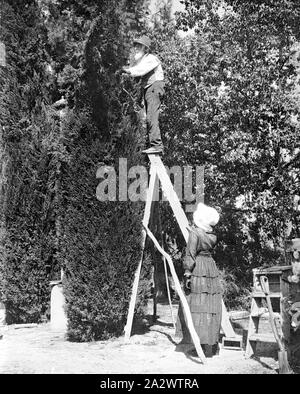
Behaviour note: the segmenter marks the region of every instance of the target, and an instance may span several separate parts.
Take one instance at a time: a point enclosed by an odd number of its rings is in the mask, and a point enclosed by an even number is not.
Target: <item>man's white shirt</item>
[[[145,88],[146,88],[156,81],[164,81],[164,75],[160,60],[156,56],[152,54],[146,54],[139,60],[137,64],[131,67],[127,68],[127,71],[134,77],[144,77],[152,71],[153,71],[145,81]]]

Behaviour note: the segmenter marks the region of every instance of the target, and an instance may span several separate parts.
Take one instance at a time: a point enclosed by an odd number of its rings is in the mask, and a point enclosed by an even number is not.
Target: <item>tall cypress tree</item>
[[[142,210],[145,203],[139,202],[98,201],[96,197],[97,180],[96,173],[100,165],[110,165],[118,171],[119,158],[126,158],[129,166],[143,163],[141,152],[144,129],[140,126],[135,108],[139,94],[137,90],[130,80],[124,80],[115,73],[127,61],[130,39],[140,28],[141,19],[137,15],[144,2],[109,1],[95,2],[63,1],[49,9],[51,13],[48,20],[49,26],[53,26],[50,39],[50,52],[57,77],[59,92],[67,98],[68,106],[62,126],[62,147],[68,158],[61,161],[60,174],[59,207],[58,214],[61,219],[61,235],[59,242],[58,262],[64,269],[64,291],[66,298],[69,323],[68,337],[73,340],[92,340],[121,334],[125,324],[134,272],[141,254],[140,243]],[[142,280],[141,296],[145,292]],[[58,46],[61,52],[57,57]]]
[[[1,39],[6,47],[6,66],[1,68],[1,148],[2,152],[1,191],[1,278],[1,299],[6,303],[8,323],[25,322],[36,322],[47,316],[49,304],[49,276],[53,251],[54,238],[52,220],[50,210],[52,196],[49,187],[49,157],[45,142],[56,127],[47,123],[46,108],[49,103],[47,85],[49,81],[46,72],[47,57],[46,44],[46,32],[41,19],[39,7],[36,1],[1,1]]]

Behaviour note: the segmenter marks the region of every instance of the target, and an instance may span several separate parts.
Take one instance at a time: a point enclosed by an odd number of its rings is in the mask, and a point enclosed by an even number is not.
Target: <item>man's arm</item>
[[[139,77],[143,76],[147,74],[154,69],[160,64],[160,62],[156,56],[149,54],[151,55],[144,56],[138,64],[132,67],[124,67],[124,70],[132,76],[135,77]]]

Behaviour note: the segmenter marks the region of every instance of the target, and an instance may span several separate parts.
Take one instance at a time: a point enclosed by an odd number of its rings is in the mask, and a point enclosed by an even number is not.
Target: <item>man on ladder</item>
[[[159,113],[161,105],[161,101],[164,94],[164,75],[160,60],[154,55],[150,53],[151,40],[147,36],[143,36],[135,40],[134,41],[134,65],[130,67],[125,66],[121,69],[133,77],[138,77],[142,78],[142,82],[143,96],[146,113],[147,130],[150,144],[150,147],[142,152],[150,154],[163,154],[163,146],[159,124]]]

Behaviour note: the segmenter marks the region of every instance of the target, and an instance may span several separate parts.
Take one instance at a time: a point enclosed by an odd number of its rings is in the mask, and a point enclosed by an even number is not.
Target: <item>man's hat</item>
[[[148,37],[144,35],[145,36],[139,37],[141,38],[137,38],[132,42],[135,43],[136,43],[144,45],[145,47],[150,48],[151,44],[151,40],[148,38],[150,37]]]

